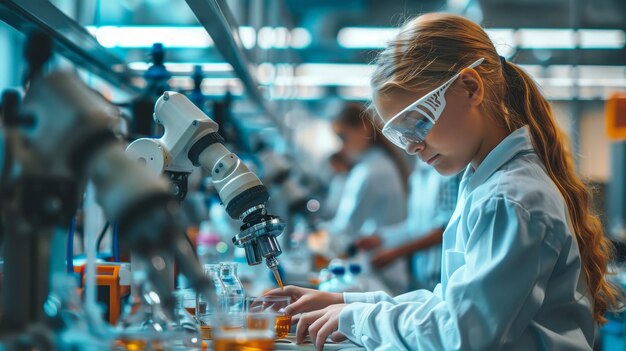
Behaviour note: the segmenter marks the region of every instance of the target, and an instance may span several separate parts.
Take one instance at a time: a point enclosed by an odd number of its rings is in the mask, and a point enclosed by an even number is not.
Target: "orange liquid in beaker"
[[[138,339],[122,338],[117,341],[117,344],[121,349],[131,351],[141,351],[148,350],[148,341],[144,339]],[[164,350],[161,345],[159,341],[152,341],[152,346],[149,350],[158,351],[162,351]]]
[[[282,338],[286,337],[289,333],[291,326],[291,316],[279,315],[275,317],[275,330],[276,338]],[[265,330],[269,329],[267,324],[269,320],[263,319],[255,319],[249,316],[248,321],[248,328],[255,330]]]
[[[201,338],[203,339],[212,340],[213,333],[212,332],[212,327],[207,325],[202,325],[200,326],[200,330]]]
[[[135,351],[141,351],[146,349],[148,344],[149,343],[145,340],[137,339],[119,339],[118,343],[124,350]]]
[[[201,339],[212,340],[213,338],[213,330],[212,326],[206,325],[201,325],[200,328]],[[243,327],[241,326],[220,326],[220,329],[224,331],[234,331],[243,329]]]
[[[289,333],[291,326],[291,316],[283,315],[277,315],[275,321],[275,330],[276,338],[286,338]]]

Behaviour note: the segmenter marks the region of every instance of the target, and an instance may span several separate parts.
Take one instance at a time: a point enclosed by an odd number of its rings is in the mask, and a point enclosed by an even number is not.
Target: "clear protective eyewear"
[[[406,150],[407,146],[412,143],[419,143],[424,141],[427,135],[441,115],[446,105],[445,93],[448,89],[460,75],[461,71],[439,87],[423,96],[390,119],[384,126],[382,130],[383,135],[395,145]],[[483,62],[485,58],[480,58],[466,68],[475,68]]]

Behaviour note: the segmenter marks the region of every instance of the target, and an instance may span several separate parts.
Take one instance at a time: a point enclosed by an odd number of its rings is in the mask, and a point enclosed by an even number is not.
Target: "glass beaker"
[[[215,331],[213,347],[214,351],[270,351],[274,349],[274,319],[275,315],[272,313],[251,313],[247,314],[248,324],[243,326],[239,325],[241,316],[238,319],[235,314],[227,313],[220,316],[218,320],[219,326]]]
[[[285,314],[284,311],[286,307],[290,304],[291,300],[290,296],[263,296],[259,297],[246,297],[246,311],[249,316],[259,313],[273,313],[275,316],[275,323],[274,328],[276,338],[283,338],[287,337],[291,328],[291,316]],[[255,329],[257,326],[253,324],[255,320],[248,317],[247,322],[248,328]]]

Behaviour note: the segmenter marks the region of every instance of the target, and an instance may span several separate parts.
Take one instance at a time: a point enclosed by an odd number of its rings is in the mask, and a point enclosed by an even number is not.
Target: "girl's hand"
[[[293,316],[300,313],[314,311],[323,309],[331,305],[344,303],[343,295],[340,293],[336,293],[324,292],[312,289],[303,288],[295,286],[287,286],[282,289],[278,288],[271,290],[264,295],[267,296],[290,296],[292,300],[291,304],[284,309],[285,314]]]
[[[296,333],[296,339],[298,344],[301,344],[304,340],[307,334],[310,334],[311,340],[316,347],[317,351],[323,350],[324,344],[328,336],[331,335],[331,340],[335,342],[340,342],[347,339],[346,337],[338,331],[338,327],[340,312],[348,305],[344,304],[335,304],[319,310],[302,314],[298,323]]]

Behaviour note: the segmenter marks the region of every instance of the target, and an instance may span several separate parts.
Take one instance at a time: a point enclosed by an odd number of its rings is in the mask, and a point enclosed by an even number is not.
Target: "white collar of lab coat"
[[[487,156],[478,167],[475,171],[470,164],[467,168],[463,178],[467,183],[468,191],[471,191],[481,184],[485,182],[488,178],[505,164],[521,153],[534,152],[530,131],[528,126],[523,126],[510,134],[497,145]]]

